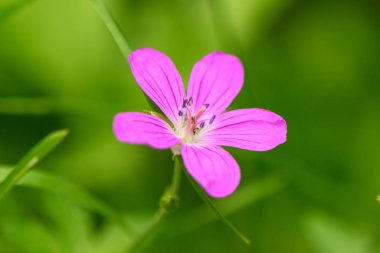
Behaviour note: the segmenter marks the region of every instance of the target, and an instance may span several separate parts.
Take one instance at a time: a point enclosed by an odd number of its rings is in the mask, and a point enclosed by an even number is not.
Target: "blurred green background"
[[[261,107],[271,110],[283,116],[288,122],[288,141],[274,150],[262,153],[229,149],[240,165],[243,177],[238,191],[229,198],[214,201],[234,224],[253,241],[248,247],[227,228],[199,198],[185,177],[180,190],[180,208],[162,223],[145,252],[178,252],[333,253],[380,253],[380,204],[375,200],[380,191],[380,30],[380,5],[378,1],[272,0],[179,0],[110,0],[105,2],[133,48],[152,47],[164,52],[172,58],[186,83],[194,63],[211,51],[220,50],[237,55],[245,66],[245,85],[231,108]],[[143,111],[149,109],[143,94],[133,79],[128,65],[107,29],[89,0],[1,0],[0,5],[0,165],[14,165],[37,142],[54,129],[69,128],[69,137],[35,169],[74,184],[108,205],[139,231],[145,227],[158,206],[158,199],[170,181],[173,167],[170,152],[120,143],[115,140],[112,130],[112,121],[115,114],[124,111]],[[76,196],[65,196],[29,187],[16,187],[0,203],[0,253],[9,253],[124,252],[132,238],[102,214],[73,201]]]

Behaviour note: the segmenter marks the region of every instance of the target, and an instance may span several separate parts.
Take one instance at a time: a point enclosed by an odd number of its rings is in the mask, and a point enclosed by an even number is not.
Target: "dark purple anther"
[[[204,121],[200,123],[200,128],[203,128],[205,126],[205,122]]]
[[[205,108],[207,109],[209,106],[209,104],[204,104]]]
[[[180,117],[183,116],[183,112],[180,110],[178,113],[178,114]]]
[[[187,103],[188,106],[192,106],[193,102],[193,101],[192,97],[190,97]]]
[[[183,99],[182,109],[183,108],[185,108],[188,102],[188,100],[187,99]]]
[[[216,115],[213,115],[209,121],[209,124],[212,124],[214,121],[216,117]]]

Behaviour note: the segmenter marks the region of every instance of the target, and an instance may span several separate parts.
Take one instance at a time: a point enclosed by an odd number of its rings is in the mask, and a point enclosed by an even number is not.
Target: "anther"
[[[209,121],[209,124],[212,124],[214,121],[216,117],[216,115],[213,115]]]
[[[188,102],[188,100],[187,99],[183,99],[182,109],[183,108],[185,108]]]
[[[205,122],[204,121],[200,123],[199,127],[202,128],[205,126]]]
[[[196,115],[196,118],[200,118],[200,117],[206,110],[209,106],[209,104],[203,104]]]
[[[183,116],[183,112],[180,110],[178,113],[178,114],[180,117]]]
[[[197,117],[193,116],[191,118],[191,124],[195,124],[196,122],[195,123],[196,118]]]
[[[187,102],[188,107],[189,106],[192,106],[193,102],[193,101],[192,97],[190,97]]]

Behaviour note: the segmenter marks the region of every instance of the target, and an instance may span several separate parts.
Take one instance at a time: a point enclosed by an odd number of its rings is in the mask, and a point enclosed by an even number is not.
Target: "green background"
[[[228,217],[253,243],[248,247],[226,227],[200,199],[186,179],[182,181],[179,208],[162,223],[145,252],[160,252],[353,253],[380,253],[380,203],[375,202],[380,190],[380,31],[380,5],[378,1],[232,0],[157,1],[153,0],[110,0],[106,3],[133,49],[151,47],[164,52],[172,58],[186,83],[194,63],[211,51],[220,50],[236,55],[242,60],[245,70],[245,85],[230,108],[260,107],[276,112],[286,119],[288,126],[288,141],[274,150],[264,153],[229,149],[240,165],[242,172],[242,181],[237,192],[229,198],[214,201]],[[132,76],[129,67],[109,32],[89,0],[2,0],[0,4],[0,164],[14,165],[33,145],[54,129],[69,128],[69,137],[35,169],[73,183],[110,206],[140,232],[145,227],[158,207],[158,200],[171,179],[173,167],[170,152],[116,142],[112,130],[112,121],[115,113],[127,111],[143,111],[150,108]],[[0,203],[0,253],[124,252],[132,238],[101,214],[55,193],[17,186]]]

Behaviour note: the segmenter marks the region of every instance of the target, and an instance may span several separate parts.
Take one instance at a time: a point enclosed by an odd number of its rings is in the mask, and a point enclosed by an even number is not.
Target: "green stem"
[[[126,38],[121,31],[120,27],[119,27],[102,0],[92,0],[94,7],[97,11],[105,24],[112,35],[115,41],[122,53],[125,59],[128,61],[128,57],[129,55],[132,51]]]
[[[180,186],[181,179],[182,175],[181,170],[182,172],[182,164],[179,156],[178,155],[174,157],[174,170],[172,180],[171,189],[171,195],[177,198],[178,198],[178,193]]]
[[[116,43],[121,51],[123,56],[126,60],[128,62],[129,55],[132,51],[132,47],[129,44],[126,38],[121,31],[121,30],[114,18],[112,16],[102,0],[91,0],[94,6],[104,23],[107,27],[114,39]],[[152,110],[156,112],[161,112],[161,111],[157,105],[144,93],[146,99],[148,103]]]
[[[174,156],[174,169],[173,174],[172,181],[169,187],[165,191],[161,197],[160,204],[159,208],[151,220],[151,221],[144,231],[134,240],[130,246],[127,251],[129,253],[136,252],[143,247],[146,243],[151,237],[165,217],[170,213],[175,210],[178,206],[179,199],[178,194],[180,186],[181,177],[182,171],[182,164],[180,156]]]

